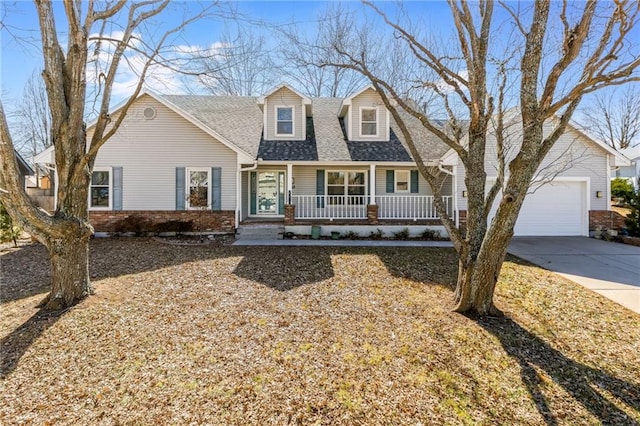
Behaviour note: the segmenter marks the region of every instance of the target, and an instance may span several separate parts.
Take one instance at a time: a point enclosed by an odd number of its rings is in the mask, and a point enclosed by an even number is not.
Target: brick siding
[[[605,211],[607,210],[598,211],[591,210],[589,213],[589,230],[595,230],[597,226],[601,226],[604,230],[618,230],[622,228],[626,227],[625,222],[625,217],[618,213],[614,211]]]
[[[96,232],[107,232],[111,233],[126,232],[146,233],[151,232],[216,232],[233,233],[235,229],[235,211],[210,211],[188,210],[186,211],[89,211],[89,219]]]

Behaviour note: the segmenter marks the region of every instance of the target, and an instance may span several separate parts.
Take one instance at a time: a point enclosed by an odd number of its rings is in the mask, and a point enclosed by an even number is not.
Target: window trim
[[[369,187],[368,182],[368,174],[366,170],[352,170],[343,169],[339,170],[325,170],[325,186],[324,190],[326,197],[338,196],[342,196],[346,197],[350,196],[349,191],[348,192],[349,187],[357,187],[364,186],[364,195],[350,195],[356,197],[363,197],[366,205],[367,201],[368,196],[367,191]],[[344,182],[342,185],[344,192],[342,195],[329,195],[329,186],[337,187],[339,185],[330,185],[328,175],[330,173],[344,173]],[[348,176],[349,173],[362,173],[364,176],[364,185],[349,185],[349,181]]]
[[[274,127],[275,136],[286,137],[295,137],[295,106],[291,105],[276,105],[275,108],[275,129]],[[292,129],[292,133],[278,133],[278,122],[288,122],[288,120],[278,120],[278,111],[281,109],[291,109],[291,113],[292,117],[291,119]]]
[[[212,173],[210,167],[185,167],[185,210],[210,210],[212,202]],[[206,207],[192,207],[190,204],[190,176],[191,172],[207,172],[207,203]]]
[[[380,120],[379,107],[371,107],[361,106],[359,109],[359,137],[362,138],[371,137],[375,138],[379,137],[379,124]],[[363,121],[363,110],[374,110],[376,114],[376,121]],[[363,134],[363,123],[375,123],[375,134]]]
[[[91,211],[108,211],[113,209],[113,167],[94,167],[90,178],[88,196],[88,209]],[[91,205],[92,199],[92,186],[93,188],[92,180],[92,176],[94,172],[109,172],[109,182],[108,186],[109,194],[108,206],[104,207]]]
[[[411,189],[411,170],[395,170],[394,173],[394,189],[395,193],[410,193]],[[407,188],[406,190],[402,190],[398,189],[398,185],[399,181],[398,174],[400,173],[406,173],[407,177]]]

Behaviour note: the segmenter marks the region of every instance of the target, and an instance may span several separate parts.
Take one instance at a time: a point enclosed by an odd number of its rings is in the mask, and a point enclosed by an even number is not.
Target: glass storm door
[[[284,206],[284,199],[285,185],[284,172],[257,172],[257,184],[257,214],[262,215],[276,215],[283,214]]]

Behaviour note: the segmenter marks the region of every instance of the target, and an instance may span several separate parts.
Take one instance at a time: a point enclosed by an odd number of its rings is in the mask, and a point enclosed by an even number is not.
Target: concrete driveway
[[[640,247],[603,241],[585,237],[514,237],[507,252],[559,274],[592,290],[640,314]]]

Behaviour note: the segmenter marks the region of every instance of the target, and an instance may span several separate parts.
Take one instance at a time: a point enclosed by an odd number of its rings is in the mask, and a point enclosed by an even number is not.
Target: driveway
[[[585,237],[514,237],[507,252],[559,274],[592,290],[640,314],[640,247],[603,241]]]

